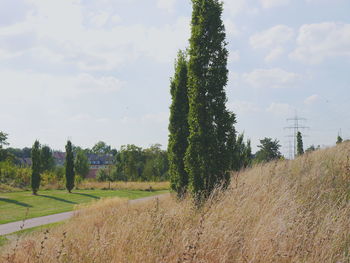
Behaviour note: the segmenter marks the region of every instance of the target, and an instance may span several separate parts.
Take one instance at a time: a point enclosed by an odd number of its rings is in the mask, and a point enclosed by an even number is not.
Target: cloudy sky
[[[56,149],[63,149],[68,137],[75,144],[90,148],[97,140],[103,140],[117,148],[124,144],[132,143],[145,147],[157,142],[166,147],[168,134],[167,130],[170,100],[169,89],[169,79],[173,74],[174,60],[178,49],[187,48],[190,31],[191,0],[0,0],[0,130],[9,134],[9,141],[13,147],[30,146],[36,138]],[[350,0],[225,0],[224,15],[230,54],[229,64],[228,105],[237,115],[237,129],[251,139],[255,148],[261,138],[266,137],[278,138],[284,147],[283,152],[288,154],[288,130],[282,129],[289,125],[286,119],[296,114],[307,119],[303,124],[307,126],[305,144],[333,145],[341,128],[343,137],[350,138],[350,15]]]

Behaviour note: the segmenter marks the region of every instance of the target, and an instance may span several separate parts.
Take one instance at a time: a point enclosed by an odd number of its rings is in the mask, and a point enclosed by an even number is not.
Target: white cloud
[[[86,12],[80,1],[71,0],[63,1],[53,1],[31,0],[35,7],[35,11],[23,22],[0,28],[0,55],[4,57],[19,56],[19,60],[26,59],[29,54],[33,62],[20,64],[40,64],[33,53],[38,51],[41,55],[48,54],[47,63],[60,63],[62,67],[69,65],[83,71],[99,71],[114,70],[119,66],[143,57],[162,63],[172,62],[178,49],[185,47],[190,34],[189,18],[179,17],[175,23],[160,25],[156,27],[139,24],[120,25],[115,23],[119,20],[118,14],[101,11]],[[54,57],[54,61],[49,60]]]
[[[284,54],[284,49],[282,47],[278,47],[273,49],[272,49],[269,54],[264,58],[265,62],[269,63],[274,61],[280,57]]]
[[[230,63],[234,63],[239,61],[240,59],[240,54],[238,50],[233,51],[229,52],[228,62]]]
[[[173,12],[174,10],[175,5],[177,0],[157,0],[157,6],[158,8],[167,10],[169,12]]]
[[[307,63],[314,64],[319,64],[328,58],[339,57],[350,57],[350,24],[330,22],[324,22],[326,23],[310,24],[304,25],[300,27],[297,39],[297,48],[290,54],[290,58],[296,60]]]
[[[272,69],[257,69],[252,72],[243,74],[243,80],[253,87],[258,88],[283,88],[294,87],[301,78],[301,77],[298,73],[288,72],[282,69],[278,68],[274,68]]]
[[[276,115],[277,115],[281,116],[286,115],[284,116],[289,115],[293,113],[293,106],[292,108],[289,104],[283,103],[276,103],[274,102],[270,104],[270,106],[265,110],[268,112],[272,113]]]
[[[239,32],[237,25],[233,23],[231,19],[226,19],[224,22],[225,28],[227,33],[229,37],[236,37],[240,34],[240,30]]]
[[[264,7],[262,8],[268,9],[266,8],[271,8],[275,7],[289,4],[290,1],[288,0],[259,0],[261,4]]]
[[[312,95],[308,97],[304,100],[304,102],[306,105],[310,105],[313,104],[318,101],[320,97],[318,96],[320,95],[315,94],[313,95]]]
[[[112,76],[97,77],[84,73],[74,76],[57,76],[48,74],[29,72],[0,71],[0,78],[2,81],[2,98],[11,101],[17,99],[31,103],[33,98],[39,101],[48,101],[56,103],[55,101],[60,98],[74,98],[82,95],[91,94],[104,94],[113,93],[118,91],[125,86],[125,83]]]
[[[250,45],[255,49],[266,48],[264,49],[270,48],[274,48],[274,47],[282,45],[291,40],[294,36],[294,30],[291,28],[287,26],[283,25],[277,25],[269,29],[255,34],[250,37]]]
[[[256,113],[261,111],[260,107],[251,102],[245,101],[234,101],[234,102],[229,104],[229,108],[233,110],[233,112],[240,114],[243,114]]]

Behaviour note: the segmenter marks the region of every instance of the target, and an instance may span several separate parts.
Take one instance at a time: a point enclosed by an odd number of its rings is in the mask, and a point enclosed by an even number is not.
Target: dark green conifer
[[[224,26],[221,18],[223,9],[222,3],[217,0],[192,0],[193,6],[189,55],[188,78],[189,106],[189,127],[190,131],[185,159],[185,164],[186,170],[189,175],[189,189],[198,202],[209,195],[217,185],[227,185],[229,181],[229,170],[232,157],[232,150],[229,146],[235,132],[234,129],[235,117],[233,113],[229,112],[226,108],[227,97],[224,89],[227,83],[227,61],[228,53],[225,40],[226,36]]]
[[[40,144],[38,140],[36,140],[32,148],[31,154],[32,164],[31,184],[32,191],[34,195],[37,195],[38,190],[39,190],[41,178],[40,174],[41,172],[41,163],[40,152],[41,154]]]
[[[297,134],[297,155],[299,156],[304,154],[303,141],[302,135],[300,131],[298,131]]]
[[[66,161],[65,165],[66,173],[66,189],[67,189],[70,194],[71,192],[71,191],[74,187],[74,180],[75,176],[74,167],[74,158],[71,141],[68,140],[66,147]]]
[[[168,148],[169,171],[172,189],[177,192],[179,198],[182,198],[186,192],[188,183],[188,175],[185,170],[184,161],[185,154],[188,144],[188,137],[189,133],[188,122],[188,107],[189,109],[188,100],[187,75],[188,72],[185,52],[179,51],[175,66],[175,74],[171,81],[171,91],[172,103],[170,107],[169,139]]]
[[[338,135],[336,144],[341,144],[343,141],[342,137],[339,135]]]

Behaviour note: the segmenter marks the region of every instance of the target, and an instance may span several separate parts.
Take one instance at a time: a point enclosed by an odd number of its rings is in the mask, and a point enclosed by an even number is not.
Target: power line
[[[292,134],[287,136],[288,137],[293,138],[293,150],[293,154],[290,153],[291,151],[292,146],[290,143],[289,145],[289,157],[292,159],[294,159],[297,154],[297,133],[302,130],[309,129],[309,127],[303,125],[302,122],[306,122],[308,120],[305,118],[300,117],[296,114],[298,113],[295,113],[295,116],[287,119],[287,123],[291,122],[293,123],[289,126],[283,128],[289,130],[293,133]]]

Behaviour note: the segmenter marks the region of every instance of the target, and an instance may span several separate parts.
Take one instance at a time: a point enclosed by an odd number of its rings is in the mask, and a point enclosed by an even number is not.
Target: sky
[[[31,146],[36,138],[53,148],[63,150],[67,139],[82,147],[91,147],[98,141],[102,140],[116,148],[126,144],[134,144],[144,147],[157,143],[167,146],[170,97],[169,84],[174,72],[174,62],[178,50],[187,48],[190,34],[191,0],[0,0],[0,130],[9,134],[10,147]],[[339,132],[345,138],[350,139],[350,15],[350,0],[225,0],[223,18],[226,27],[229,56],[229,80],[226,90],[228,97],[227,107],[237,114],[237,131],[251,139],[254,151],[262,138],[269,137],[278,139],[282,146],[282,152],[287,155],[291,132],[286,127],[294,124],[286,120],[296,115],[306,119],[299,122],[308,129],[303,130],[305,147],[312,144],[324,146],[334,145]]]

